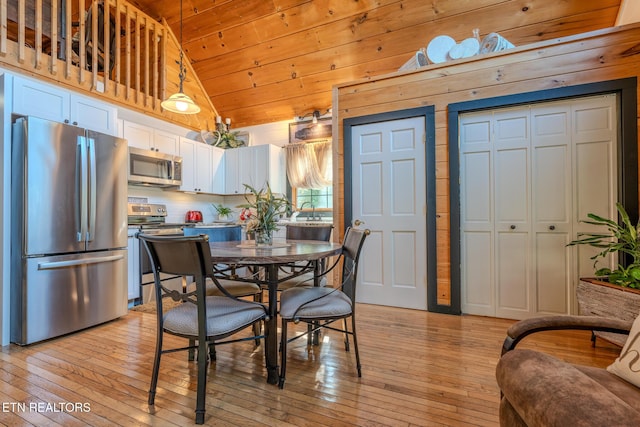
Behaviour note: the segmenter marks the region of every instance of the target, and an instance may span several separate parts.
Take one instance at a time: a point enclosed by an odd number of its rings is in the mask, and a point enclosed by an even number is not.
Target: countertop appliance
[[[182,183],[182,157],[158,152],[151,150],[145,150],[133,147],[129,147],[128,164],[128,183],[134,185],[151,186],[165,188],[178,188]]]
[[[187,211],[185,218],[186,223],[195,223],[202,222],[203,220],[203,215],[201,211]]]
[[[11,341],[23,345],[62,335],[117,318],[127,313],[127,140],[64,124],[52,122],[33,117],[17,118],[12,127],[12,168]]]

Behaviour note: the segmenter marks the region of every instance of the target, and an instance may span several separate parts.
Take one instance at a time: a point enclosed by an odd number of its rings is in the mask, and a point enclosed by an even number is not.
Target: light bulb
[[[177,110],[181,111],[182,112],[187,111],[188,107],[188,105],[186,102],[182,101],[176,101],[176,103],[175,105]]]

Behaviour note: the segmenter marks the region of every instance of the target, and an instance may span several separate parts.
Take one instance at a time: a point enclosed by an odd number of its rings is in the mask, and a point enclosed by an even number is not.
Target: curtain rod
[[[332,140],[330,139],[324,139],[320,140],[308,141],[292,142],[288,143],[290,144],[285,145],[285,147],[292,146],[304,145],[309,144],[313,144],[329,142]]]

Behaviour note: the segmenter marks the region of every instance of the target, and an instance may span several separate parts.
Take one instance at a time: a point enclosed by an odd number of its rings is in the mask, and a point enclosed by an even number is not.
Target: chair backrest
[[[286,238],[292,240],[307,240],[330,241],[333,225],[328,224],[324,225],[300,225],[288,224],[286,227]]]
[[[175,290],[171,291],[163,287],[159,278],[159,273],[194,277],[196,284],[202,284],[202,286],[196,286],[196,290],[192,293],[183,295],[179,297],[194,295],[204,298],[204,278],[213,275],[213,267],[207,235],[189,236],[163,236],[139,234],[138,237],[146,249],[150,259],[155,278],[156,294],[156,301],[160,301],[163,294],[177,294]],[[175,299],[180,295],[172,295]],[[200,296],[200,287],[202,292]]]
[[[352,301],[355,302],[355,297],[359,260],[363,245],[366,238],[370,233],[370,229],[359,229],[348,227],[345,232],[343,243],[343,250],[342,255],[343,259],[342,276],[342,291],[349,296]]]

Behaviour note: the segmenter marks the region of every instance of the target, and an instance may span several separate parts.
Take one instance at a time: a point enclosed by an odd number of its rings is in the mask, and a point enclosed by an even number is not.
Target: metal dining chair
[[[182,237],[164,236],[155,236],[139,234],[138,237],[148,252],[153,269],[157,314],[157,326],[156,347],[148,399],[148,405],[154,405],[161,358],[163,354],[182,350],[197,351],[196,424],[204,424],[207,371],[207,347],[209,343],[223,344],[265,338],[261,336],[252,336],[235,339],[226,339],[257,322],[267,319],[267,308],[261,303],[236,298],[225,290],[214,275],[210,249],[207,235]],[[167,289],[160,279],[160,273],[165,273],[184,276],[193,276],[195,280],[195,289],[185,292]],[[163,337],[165,333],[189,339],[189,345],[183,347],[163,349]],[[206,296],[206,279],[210,279],[221,291],[221,296]],[[162,302],[166,297],[183,303],[165,311]]]
[[[286,240],[311,240],[329,242],[333,231],[333,225],[329,224],[311,225],[286,224]],[[313,263],[300,262],[286,267],[285,274],[290,274],[291,278],[282,280],[278,285],[278,290],[281,291],[298,286],[312,286],[314,283]],[[324,271],[326,264],[322,259],[320,267],[320,273]],[[322,277],[323,284],[326,283],[326,278]]]
[[[355,302],[358,264],[361,252],[365,239],[371,232],[367,229],[363,230],[351,228],[347,228],[343,242],[341,255],[332,266],[322,274],[326,275],[333,270],[342,260],[342,278],[340,286],[336,288],[328,287],[295,287],[282,291],[280,299],[281,337],[281,364],[279,382],[280,389],[284,387],[286,370],[287,348],[288,343],[306,335],[308,336],[318,330],[324,328],[341,332],[345,334],[345,350],[350,351],[349,335],[353,335],[353,340],[358,376],[361,377],[361,366],[356,333],[355,312]],[[306,332],[291,338],[287,337],[287,326],[289,322],[304,322],[311,326]],[[342,319],[344,321],[343,328],[334,327],[330,324]],[[348,328],[347,318],[351,318],[351,329]]]

